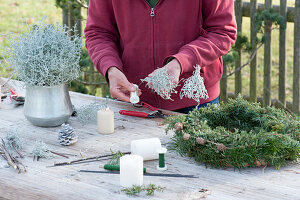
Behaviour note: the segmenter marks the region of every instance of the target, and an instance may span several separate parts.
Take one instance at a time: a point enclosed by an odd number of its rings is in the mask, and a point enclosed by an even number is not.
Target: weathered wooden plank
[[[240,34],[242,34],[242,0],[236,0],[235,3],[235,11],[237,26],[237,32]],[[242,71],[240,70],[235,73],[235,93],[237,94],[242,93]],[[240,49],[238,52],[238,56],[235,61],[235,67],[236,69],[242,66],[242,52]]]
[[[20,187],[12,187],[7,185],[7,181],[0,179],[0,184],[1,186],[0,193],[3,193],[5,190],[5,195],[3,195],[7,198],[4,198],[0,197],[0,200],[16,199],[20,199],[22,196],[22,199],[46,199],[50,200],[51,199],[55,200],[55,198],[44,194],[42,194],[38,191],[30,190],[30,188],[24,188],[24,184]],[[16,192],[17,191],[19,192]]]
[[[101,160],[92,163],[58,167],[46,167],[58,162],[67,161],[67,159],[55,156],[51,159],[41,159],[37,162],[32,160],[31,149],[35,140],[43,140],[53,151],[76,154],[68,160],[78,159],[80,151],[86,157],[109,153],[110,149],[114,150],[129,151],[131,140],[140,138],[159,137],[163,143],[169,142],[173,132],[166,135],[163,126],[158,126],[154,120],[118,115],[118,109],[140,110],[127,103],[109,100],[109,106],[115,113],[115,122],[117,128],[115,133],[110,135],[102,135],[97,133],[97,125],[93,123],[83,126],[79,124],[76,118],[70,118],[68,122],[79,135],[79,141],[73,146],[64,147],[58,144],[57,135],[60,127],[47,128],[35,127],[24,118],[22,106],[16,107],[10,103],[8,98],[3,103],[4,108],[0,110],[0,129],[4,130],[13,127],[21,130],[21,138],[25,144],[22,152],[26,157],[21,161],[27,166],[28,172],[24,174],[17,174],[14,170],[5,167],[5,161],[0,157],[0,197],[11,200],[18,199],[81,199],[91,200],[96,199],[116,199],[129,200],[133,198],[120,192],[119,175],[107,175],[79,173],[79,169],[96,170],[102,170],[98,167],[108,162],[107,160]],[[168,152],[165,157],[168,168],[167,173],[193,174],[200,178],[194,179],[151,177],[144,177],[144,184],[154,183],[165,187],[165,192],[156,194],[150,199],[157,200],[203,199],[203,192],[198,191],[204,188],[209,190],[208,199],[280,199],[284,200],[297,199],[300,195],[299,185],[300,181],[297,173],[300,172],[300,164],[284,167],[279,171],[269,167],[265,169],[259,168],[236,171],[232,169],[211,169],[199,164],[187,157],[181,157],[175,152]],[[77,108],[95,101],[95,97],[71,92],[70,95],[73,103]],[[156,168],[158,160],[144,162],[144,164],[151,172],[159,173]],[[97,101],[106,102],[104,98],[96,98]],[[144,195],[135,199],[147,199]],[[0,131],[0,137],[4,137],[4,132]]]
[[[272,59],[272,55],[271,36],[271,22],[265,26],[265,35],[264,54],[264,75],[263,94],[263,105],[264,107],[272,105],[271,104],[271,79]],[[272,0],[265,0],[266,8],[271,8],[272,4]]]
[[[226,76],[227,72],[227,67],[225,62],[223,62],[223,73],[222,77],[220,81],[220,101],[226,102],[228,98],[227,91],[227,78],[223,78]]]
[[[251,3],[247,2],[243,2],[243,16],[248,17],[252,16],[251,15],[250,10],[251,12]],[[288,7],[287,10],[287,21],[290,22],[294,22],[295,8],[293,7]],[[259,2],[258,7],[258,11],[262,11],[266,8],[265,5],[266,4],[260,4]],[[280,12],[280,6],[276,5],[271,6],[273,7],[276,12]]]
[[[299,90],[300,78],[300,34],[300,0],[296,0],[295,3],[295,15],[294,34],[294,59],[293,78],[293,110],[295,113],[299,113],[300,103],[300,94]]]
[[[256,102],[257,96],[257,57],[255,54],[255,56],[251,62],[250,65],[250,93],[249,91],[250,97],[250,101],[252,102]],[[251,29],[250,27],[251,40],[251,44],[254,50],[255,49],[257,48],[256,35],[257,37],[256,28],[256,19],[255,15],[257,11],[257,0],[251,0],[250,3],[251,6],[250,11]]]
[[[279,52],[279,78],[278,99],[280,103],[279,107],[284,108],[286,105],[286,84],[285,86],[286,78],[286,29],[280,29]],[[286,19],[287,15],[287,0],[281,0],[280,3],[280,13],[283,17],[283,23],[286,28],[287,25]]]

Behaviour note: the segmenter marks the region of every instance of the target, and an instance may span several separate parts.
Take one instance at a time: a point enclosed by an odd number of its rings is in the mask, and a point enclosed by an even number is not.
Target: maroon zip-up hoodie
[[[218,97],[220,92],[219,83],[223,69],[221,56],[227,53],[236,38],[236,25],[234,11],[234,0],[160,0],[154,8],[151,8],[146,0],[90,0],[87,23],[85,30],[86,44],[91,59],[100,73],[105,76],[107,71],[110,67],[115,66],[123,72],[131,83],[138,84],[142,92],[141,100],[146,102],[156,107],[170,110],[174,110],[198,104],[195,101],[185,98],[181,100],[178,95],[182,85],[177,87],[178,93],[171,96],[174,101],[164,100],[142,84],[140,80],[144,78],[156,69],[165,65],[168,58],[175,57],[181,65],[182,71],[180,78],[187,78],[191,75],[197,63],[202,67],[201,74],[204,78],[204,82],[208,92],[209,98],[200,102],[203,103],[210,101]]]

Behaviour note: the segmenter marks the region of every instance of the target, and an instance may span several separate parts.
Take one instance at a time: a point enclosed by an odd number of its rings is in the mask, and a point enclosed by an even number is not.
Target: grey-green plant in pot
[[[17,35],[11,35],[8,39],[9,44],[5,51],[4,59],[12,67],[18,78],[25,83],[26,91],[24,110],[24,115],[33,125],[46,127],[58,126],[67,121],[71,115],[73,111],[68,89],[68,83],[78,77],[80,73],[79,63],[81,47],[81,38],[76,35],[69,37],[70,29],[58,24],[47,24],[41,21],[36,25],[29,27],[27,31]]]

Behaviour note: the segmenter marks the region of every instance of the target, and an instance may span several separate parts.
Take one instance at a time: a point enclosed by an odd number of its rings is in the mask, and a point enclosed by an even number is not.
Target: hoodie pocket
[[[222,59],[220,56],[220,58],[215,61],[215,62],[208,66],[203,66],[201,70],[201,76],[204,77],[204,82],[206,87],[208,88],[213,85],[217,83],[221,79],[223,71]]]

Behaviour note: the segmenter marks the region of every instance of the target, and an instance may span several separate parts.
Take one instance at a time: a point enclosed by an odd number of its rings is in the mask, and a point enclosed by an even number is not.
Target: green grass
[[[286,71],[286,95],[287,101],[292,101],[293,67],[293,52],[294,44],[293,46],[294,36],[294,24],[289,22],[286,30],[287,32],[287,41],[286,58],[287,62]],[[278,94],[279,68],[279,30],[273,30],[272,35],[272,98],[278,98]],[[263,77],[264,55],[264,48],[262,47],[258,52],[258,63],[257,76],[258,74],[257,81],[257,94],[262,97],[263,91]],[[250,67],[246,66],[242,71],[242,93],[248,95],[249,95],[250,73]],[[243,16],[243,32],[250,40],[250,19]],[[234,75],[229,78],[228,83],[228,92],[234,92]],[[245,64],[248,60],[249,56],[245,53],[242,58]]]
[[[293,71],[294,37],[294,23],[288,23],[286,31],[287,38],[286,61],[287,59],[286,74],[286,101],[292,101],[293,75]],[[274,30],[272,33],[272,98],[278,99],[279,69],[279,30]],[[257,82],[257,94],[262,97],[263,91],[263,70],[264,48],[262,47],[258,52],[258,64],[257,75],[258,73]],[[248,95],[249,95],[250,74],[250,70],[249,65],[242,70],[243,84],[242,82],[243,88],[242,93]],[[243,32],[250,40],[250,18],[243,17]],[[234,74],[229,80],[228,84],[229,86],[228,90],[231,92],[234,92]],[[295,5],[295,1],[287,0],[287,6],[294,7]],[[280,0],[272,0],[273,5],[280,5]],[[247,61],[249,57],[245,54],[243,58],[243,64]],[[264,3],[264,0],[258,0],[258,3]],[[242,2],[250,2],[250,0],[245,0]]]
[[[62,19],[61,15],[61,10],[55,7],[55,0],[0,0],[0,31],[0,46],[6,46],[7,42],[4,35],[11,33],[19,33],[23,31],[26,31],[26,27],[25,22],[29,24],[35,23],[41,20],[42,17],[47,16],[45,21],[48,23],[57,23],[55,22],[61,23]],[[0,76],[4,77],[8,77],[11,71],[7,71],[3,66],[0,66]]]
[[[26,21],[30,24],[34,23],[40,20],[42,16],[47,16],[47,22],[52,23],[61,22],[61,13],[60,9],[56,8],[53,0],[37,0],[39,1],[33,0],[0,0],[1,9],[0,10],[0,19],[1,17],[0,26],[0,32],[2,33],[15,32],[19,32],[24,30],[24,21]]]
[[[26,31],[25,21],[32,24],[40,20],[43,16],[47,16],[46,22],[50,23],[54,23],[58,22],[61,23],[62,19],[61,9],[55,7],[55,0],[0,0],[1,9],[0,10],[0,46],[5,46],[7,43],[3,35],[11,32],[18,33],[22,31]],[[294,34],[293,23],[289,23],[287,27],[287,79],[286,85],[287,89],[286,93],[288,102],[292,100],[292,86],[293,56],[293,36]],[[272,34],[272,48],[273,56],[272,60],[273,64],[272,73],[272,98],[277,98],[278,94],[278,75],[279,53],[279,31],[275,30]],[[258,53],[258,80],[257,85],[258,91],[258,95],[262,97],[263,89],[263,47]],[[249,79],[250,75],[249,68],[247,65],[242,72],[243,82],[243,94],[249,94]],[[250,19],[243,17],[243,33],[250,38]],[[234,76],[229,78],[228,86],[229,85],[228,92],[234,92]],[[8,77],[9,72],[0,67],[0,76]],[[288,0],[288,6],[294,6],[295,1]],[[279,5],[280,0],[273,0],[273,4]],[[243,55],[243,63],[247,61],[247,57]],[[97,89],[97,94],[101,96],[101,89]],[[259,3],[264,3],[264,0],[258,0]],[[82,10],[85,15],[87,10]],[[85,27],[85,21],[82,26]]]

